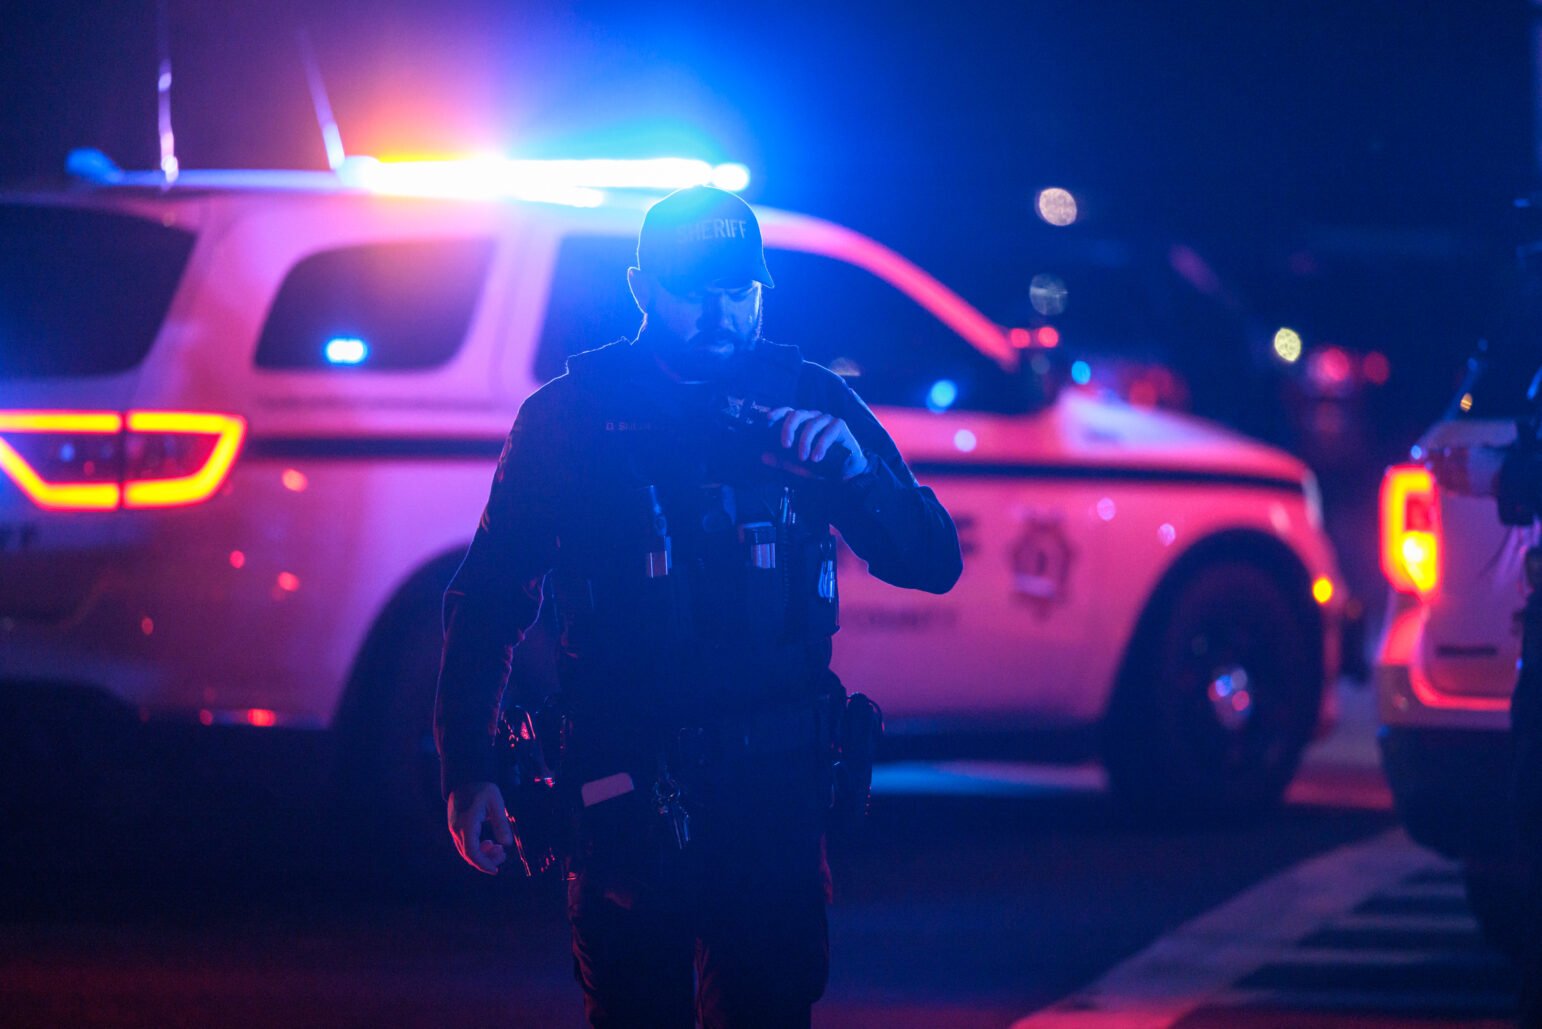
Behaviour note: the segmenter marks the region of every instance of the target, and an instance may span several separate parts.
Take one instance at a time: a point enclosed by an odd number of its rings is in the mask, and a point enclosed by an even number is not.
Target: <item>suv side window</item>
[[[545,321],[536,352],[533,371],[536,381],[543,383],[563,374],[567,357],[637,333],[641,318],[626,281],[626,270],[635,263],[636,247],[635,237],[575,235],[563,238],[559,247],[548,294]]]
[[[493,239],[455,239],[369,244],[322,251],[305,257],[292,268],[279,289],[257,346],[256,366],[268,369],[329,369],[359,367],[377,370],[429,369],[449,362],[465,338],[493,256]]]
[[[797,345],[805,357],[842,374],[867,404],[924,408],[938,383],[953,382],[952,399],[944,406],[1007,413],[1024,409],[1025,392],[1006,372],[900,290],[859,267],[831,257],[794,250],[769,249],[766,260],[777,287],[765,294],[764,334],[772,341]]]

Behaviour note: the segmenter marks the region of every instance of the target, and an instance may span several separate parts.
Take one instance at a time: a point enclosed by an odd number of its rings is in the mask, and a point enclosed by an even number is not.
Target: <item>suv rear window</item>
[[[447,363],[459,349],[465,337],[486,278],[494,247],[493,239],[453,239],[366,244],[317,252],[297,262],[280,287],[258,343],[256,365],[268,369],[330,369],[359,367],[375,370],[429,369]]]
[[[148,353],[187,264],[195,235],[139,217],[99,210],[44,205],[0,203],[0,379],[106,375],[135,368]]]

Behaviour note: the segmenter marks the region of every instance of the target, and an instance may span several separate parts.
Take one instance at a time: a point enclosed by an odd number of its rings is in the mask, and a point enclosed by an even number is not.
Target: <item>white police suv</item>
[[[1462,861],[1472,907],[1495,943],[1513,945],[1520,911],[1509,802],[1509,705],[1521,651],[1521,612],[1527,598],[1523,554],[1539,541],[1537,528],[1509,528],[1501,523],[1495,498],[1443,488],[1429,465],[1432,454],[1509,445],[1516,439],[1517,420],[1527,413],[1526,388],[1542,362],[1542,349],[1498,345],[1488,360],[1474,367],[1451,408],[1412,448],[1410,461],[1387,469],[1381,489],[1382,566],[1392,588],[1387,617],[1375,661],[1383,765],[1402,821],[1415,841]]]
[[[122,173],[103,162],[66,189],[4,195],[0,202],[0,675],[8,729],[102,718],[228,733],[326,732],[387,796],[438,806],[428,722],[440,649],[439,596],[470,539],[503,438],[522,399],[563,368],[568,353],[633,333],[638,321],[624,278],[647,197],[631,176],[660,187],[734,176],[695,162],[385,164],[352,158],[338,173],[232,172]],[[848,566],[835,660],[844,681],[883,702],[892,734],[966,738],[1076,728],[1100,744],[1116,793],[1154,812],[1248,809],[1279,797],[1326,706],[1336,666],[1341,587],[1310,472],[1293,457],[1204,422],[1057,387],[1055,326],[999,327],[916,265],[871,239],[828,221],[762,208],[765,244],[779,286],[767,301],[765,332],[849,377],[959,523],[966,561],[962,581],[947,597],[893,590]],[[550,667],[537,644],[521,648],[521,682],[539,682]]]

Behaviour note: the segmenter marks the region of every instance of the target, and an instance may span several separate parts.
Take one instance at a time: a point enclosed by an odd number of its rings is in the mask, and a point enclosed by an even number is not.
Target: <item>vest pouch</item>
[[[656,643],[666,648],[693,641],[696,637],[690,592],[690,577],[687,569],[677,566],[668,576],[646,580],[643,584],[637,616],[642,622],[656,626]]]
[[[786,566],[776,527],[771,522],[756,522],[739,525],[740,549],[743,555],[743,590],[744,634],[748,640],[758,642],[774,642],[783,639],[786,626]]]
[[[613,627],[618,639],[630,637],[642,653],[660,653],[693,636],[688,583],[684,568],[676,564],[670,524],[662,506],[658,487],[649,485],[635,490],[632,499],[633,510],[639,517],[640,535],[620,542],[631,552],[618,554],[619,579],[614,597]]]
[[[834,536],[827,533],[816,542],[811,540],[799,550],[801,561],[795,589],[796,606],[801,613],[800,624],[805,638],[813,639],[829,637],[837,631],[839,599],[837,576],[837,542]]]

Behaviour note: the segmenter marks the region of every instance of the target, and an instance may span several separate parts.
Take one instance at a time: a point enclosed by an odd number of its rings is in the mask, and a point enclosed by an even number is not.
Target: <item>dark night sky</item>
[[[761,200],[893,226],[886,235],[977,234],[1026,214],[1033,189],[1051,181],[1086,190],[1109,223],[1282,226],[1296,219],[1413,222],[1475,214],[1526,176],[1529,138],[1526,8],[1521,0],[1263,3],[1049,2],[991,5],[860,5],[788,3],[699,14],[695,5],[340,2],[218,3],[170,0],[176,120],[184,166],[318,166],[322,160],[293,34],[303,24],[313,35],[350,148],[452,151],[477,144],[527,152],[667,148],[671,142],[748,162]],[[98,144],[128,166],[154,160],[154,8],[150,0],[56,0],[0,6],[7,55],[0,84],[0,176],[55,171],[72,145]]]
[[[1024,3],[921,5],[784,2],[772,5],[570,3],[543,5],[467,0],[270,0],[264,3],[169,0],[176,124],[183,167],[323,166],[294,34],[303,25],[312,35],[351,152],[442,154],[484,148],[536,156],[678,152],[747,162],[755,176],[751,199],[827,216],[863,230],[909,254],[1005,321],[1049,232],[1031,213],[1038,187],[1064,184],[1084,199],[1083,235],[1195,240],[1267,319],[1312,306],[1279,270],[1324,227],[1397,229],[1416,242],[1434,228],[1490,242],[1510,198],[1532,183],[1528,7],[1524,0],[1385,0],[1203,4],[1141,0],[1028,0]],[[150,0],[15,0],[0,7],[7,57],[0,71],[0,180],[56,175],[72,146],[98,145],[127,167],[154,164],[155,4]],[[1445,339],[1465,331],[1459,291],[1441,298],[1441,271],[1418,283],[1392,272],[1391,294],[1368,306],[1402,310],[1406,324],[1366,327],[1356,345],[1396,345],[1414,323]],[[1398,249],[1398,238],[1381,236],[1370,245]],[[1348,326],[1360,310],[1333,315]]]

